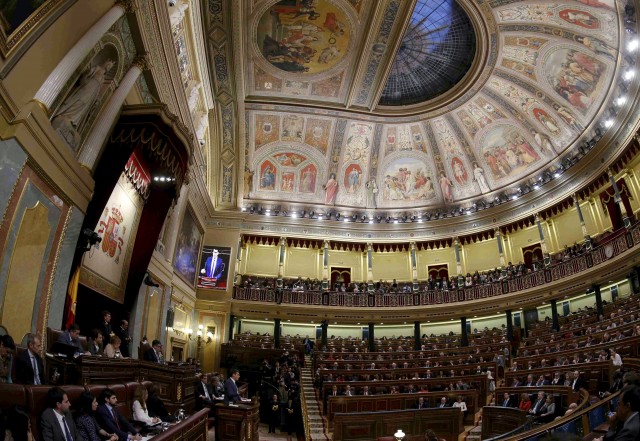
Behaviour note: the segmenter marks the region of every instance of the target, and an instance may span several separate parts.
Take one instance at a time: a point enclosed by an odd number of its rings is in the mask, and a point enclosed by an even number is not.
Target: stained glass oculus
[[[418,0],[409,25],[401,43],[381,97],[380,104],[387,106],[397,106],[414,104],[430,100],[449,90],[461,80],[469,69],[474,59],[476,40],[471,21],[462,7],[454,0]]]

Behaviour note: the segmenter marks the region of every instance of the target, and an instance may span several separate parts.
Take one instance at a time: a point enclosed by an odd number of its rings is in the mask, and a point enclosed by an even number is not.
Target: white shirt
[[[622,364],[623,364],[620,356],[617,352],[613,357],[612,361],[614,366],[622,366]]]
[[[453,405],[453,407],[459,407],[463,412],[467,411],[467,407],[465,402],[455,402]]]
[[[66,435],[68,429],[69,432],[72,439],[73,437],[70,430],[66,424],[64,417],[64,415],[59,413],[55,410],[54,409],[54,414],[58,420],[61,430],[66,440]]]
[[[149,415],[147,409],[143,409],[140,402],[138,400],[134,400],[132,407],[133,415],[133,420],[142,422],[148,425],[153,424],[153,420]]]

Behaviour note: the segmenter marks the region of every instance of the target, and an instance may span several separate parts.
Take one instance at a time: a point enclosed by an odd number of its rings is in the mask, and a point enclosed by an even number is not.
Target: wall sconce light
[[[398,429],[396,433],[393,435],[394,437],[397,441],[401,441],[404,439],[405,435],[405,433],[400,429]]]

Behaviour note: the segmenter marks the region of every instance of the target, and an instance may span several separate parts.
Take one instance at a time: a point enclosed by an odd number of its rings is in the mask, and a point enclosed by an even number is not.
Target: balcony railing
[[[308,290],[302,291],[286,289],[278,290],[274,288],[254,288],[234,287],[233,296],[235,300],[275,303],[341,307],[405,307],[455,303],[482,299],[521,291],[555,282],[567,277],[584,272],[607,261],[640,244],[640,224],[636,224],[628,230],[621,229],[601,241],[591,250],[569,260],[560,262],[532,273],[495,282],[448,290],[434,290],[411,292],[392,292],[388,293],[366,292],[355,293],[351,292],[321,291]]]

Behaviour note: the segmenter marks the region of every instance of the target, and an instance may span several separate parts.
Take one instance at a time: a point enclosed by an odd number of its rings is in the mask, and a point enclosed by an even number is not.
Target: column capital
[[[453,244],[455,245],[453,246],[459,246],[460,244],[458,236],[454,236],[453,240],[454,240]]]
[[[577,193],[574,192],[572,195],[572,197],[574,204],[579,204],[579,201]]]
[[[149,70],[153,67],[149,56],[148,53],[144,53],[139,55],[135,57],[132,63],[132,66],[136,66],[137,67],[142,71],[147,71]]]
[[[500,228],[495,228],[494,230],[494,234],[497,238],[497,236],[501,236],[502,234]]]
[[[138,7],[137,6],[135,2],[135,0],[116,0],[114,4],[121,6],[127,14],[128,13],[134,13],[136,12]]]
[[[323,242],[323,247],[326,248],[330,248],[330,241],[327,239],[326,238]]]
[[[610,167],[607,168],[607,173],[610,178],[614,178],[615,176],[615,174],[612,168]]]
[[[281,236],[279,241],[279,245],[286,245],[286,240],[287,240],[286,236]]]
[[[534,215],[535,221],[537,223],[541,222],[540,221],[540,217],[539,213],[536,212]]]

